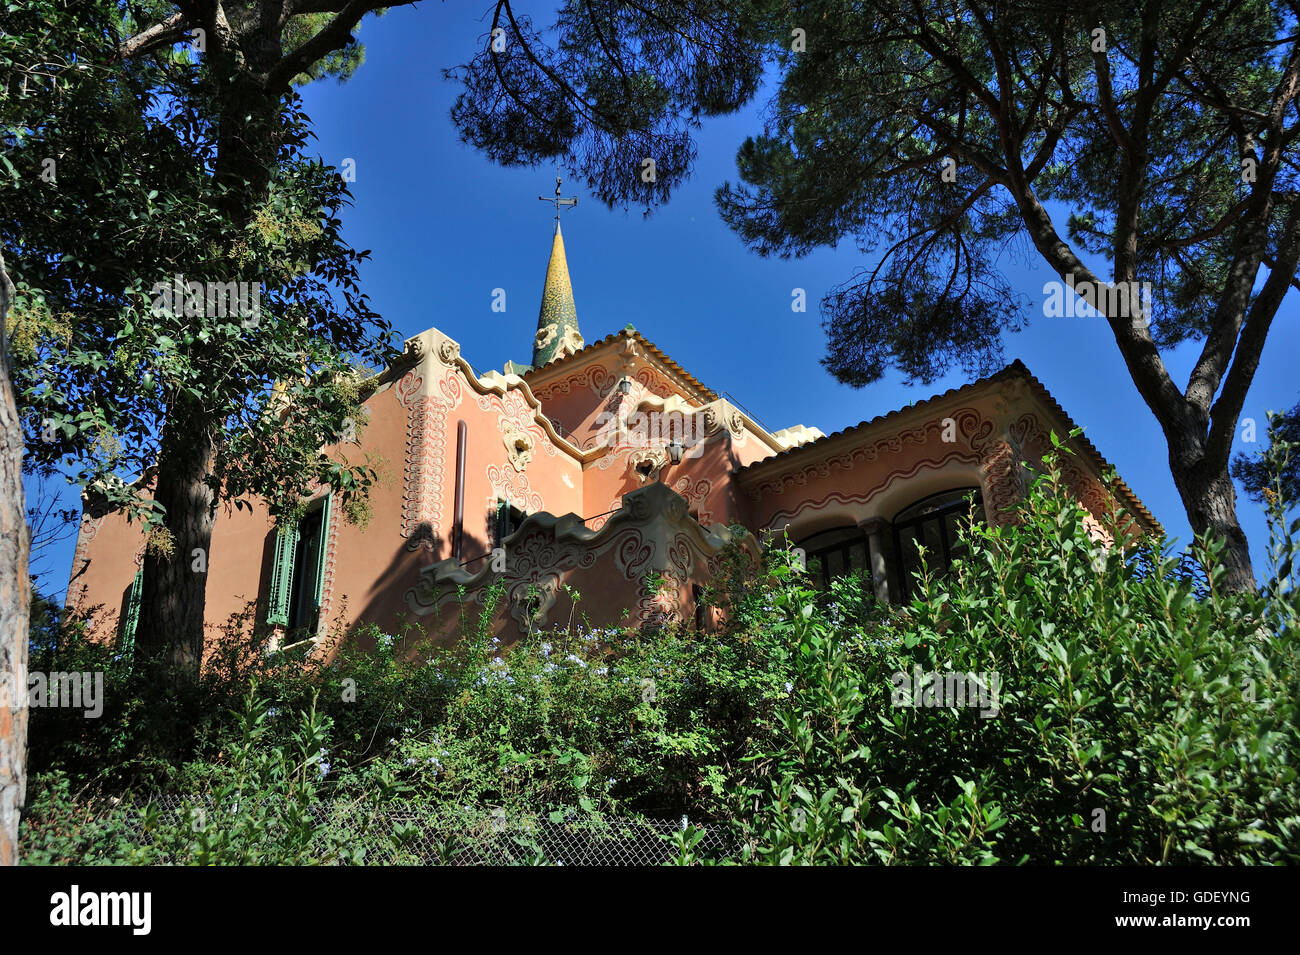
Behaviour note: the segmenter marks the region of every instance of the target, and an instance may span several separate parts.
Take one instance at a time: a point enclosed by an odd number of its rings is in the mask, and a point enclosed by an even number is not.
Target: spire
[[[559,218],[562,207],[576,205],[577,198],[567,199],[561,198],[561,179],[557,176],[555,198],[538,197],[542,200],[555,203],[556,209],[555,231],[547,270],[534,345],[532,367],[538,368],[552,361],[581,349],[584,345],[579,329]]]

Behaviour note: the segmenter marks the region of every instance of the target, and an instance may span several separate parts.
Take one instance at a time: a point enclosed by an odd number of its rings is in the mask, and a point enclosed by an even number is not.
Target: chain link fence
[[[692,823],[685,817],[669,820],[589,815],[571,810],[568,814],[520,815],[503,810],[396,802],[375,804],[335,799],[305,807],[314,831],[309,854],[328,864],[403,865],[567,865],[594,866],[663,865],[679,858],[679,836],[690,830],[700,836],[689,849],[696,858],[718,860],[737,857],[740,847],[731,829],[725,825]],[[143,846],[158,845],[158,864],[184,863],[188,860],[159,844],[159,833],[199,832],[206,826],[222,826],[242,808],[232,801],[218,807],[212,799],[171,794],[118,805],[116,812],[123,827]],[[269,807],[244,805],[243,811],[263,812]],[[145,806],[151,807],[152,824],[146,825]]]

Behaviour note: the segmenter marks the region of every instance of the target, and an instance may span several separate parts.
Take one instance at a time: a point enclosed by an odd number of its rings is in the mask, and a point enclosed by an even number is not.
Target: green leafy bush
[[[356,843],[340,832],[318,829],[312,810],[320,804],[319,791],[328,771],[328,721],[313,708],[305,712],[289,734],[289,745],[269,739],[267,707],[253,686],[236,716],[238,732],[217,760],[188,766],[186,797],[181,807],[160,808],[154,801],[138,806],[131,800],[94,798],[81,807],[71,798],[67,776],[59,771],[38,779],[37,798],[28,811],[24,835],[26,864],[132,864],[169,863],[255,865],[294,865],[363,860]]]
[[[1296,777],[1297,729],[1295,629],[1273,627],[1282,605],[1293,615],[1296,593],[1224,594],[1212,541],[1196,544],[1206,592],[1159,543],[1107,548],[1092,541],[1080,506],[1065,495],[1051,458],[1019,509],[1015,527],[968,527],[962,534],[968,550],[947,579],[924,574],[908,612],[876,627],[845,627],[830,620],[802,575],[781,566],[770,601],[777,614],[769,626],[785,636],[796,677],[793,705],[780,711],[771,744],[751,760],[749,774],[733,790],[739,805],[757,804],[758,813],[740,819],[748,860],[780,863],[1103,863],[1107,864],[1293,862],[1299,858],[1300,788]],[[995,673],[1001,678],[995,716],[971,706],[908,706],[897,681],[920,673]]]
[[[462,608],[460,640],[452,647],[433,645],[414,627],[392,636],[370,628],[351,635],[327,666],[295,655],[254,653],[237,627],[200,685],[186,694],[160,694],[124,661],[71,631],[41,651],[46,668],[107,670],[108,701],[100,720],[48,709],[32,711],[33,777],[23,836],[27,862],[356,862],[378,844],[387,860],[413,859],[416,842],[445,858],[509,829],[512,861],[547,861],[527,833],[549,823],[604,833],[611,819],[640,816],[734,825],[742,849],[728,858],[689,824],[672,838],[680,862],[971,864],[1010,863],[1093,864],[1297,862],[1300,808],[1297,777],[1297,604],[1292,553],[1300,522],[1287,527],[1284,488],[1270,502],[1275,580],[1255,594],[1224,593],[1211,540],[1175,556],[1163,542],[1127,539],[1111,526],[1114,548],[1098,544],[1049,457],[1010,526],[964,528],[964,554],[945,577],[923,571],[908,607],[881,606],[862,577],[841,578],[820,592],[787,550],[771,549],[759,568],[731,553],[707,596],[729,614],[726,632],[709,635],[686,627],[602,628],[573,620],[503,648],[489,633],[496,591],[484,607]],[[384,807],[418,807],[418,817],[359,841],[357,819],[384,818]],[[980,674],[958,701],[916,676]],[[202,824],[142,806],[160,794],[204,812]]]

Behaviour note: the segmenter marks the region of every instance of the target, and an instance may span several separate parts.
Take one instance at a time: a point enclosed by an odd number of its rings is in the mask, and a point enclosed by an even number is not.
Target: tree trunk
[[[1170,459],[1171,472],[1194,533],[1204,534],[1225,544],[1219,559],[1225,571],[1224,586],[1233,591],[1253,591],[1257,588],[1250,556],[1248,541],[1237,519],[1234,488],[1226,462],[1217,468],[1207,463],[1198,442],[1178,442],[1179,450],[1171,450]]]
[[[207,569],[214,517],[212,489],[207,482],[213,446],[208,433],[187,427],[187,422],[194,419],[181,407],[173,409],[166,427],[156,475],[155,499],[166,509],[165,525],[171,536],[171,554],[157,548],[145,551],[140,605],[135,644],[153,663],[160,665],[169,683],[177,686],[197,681],[203,656]]]
[[[166,508],[166,526],[172,537],[172,554],[145,552],[136,643],[161,670],[160,676],[173,686],[195,683],[199,676],[203,657],[207,569],[215,513],[213,487],[208,483],[215,447],[214,430],[219,429],[207,410],[184,397],[169,407],[159,459],[154,499]],[[278,35],[257,45],[242,66],[228,52],[216,57],[215,75],[226,75],[212,90],[221,107],[214,181],[225,188],[219,205],[236,235],[252,219],[258,204],[265,198],[279,144],[280,93],[266,93],[257,77],[273,65],[281,50]]]
[[[0,865],[16,865],[19,814],[25,798],[27,722],[27,656],[31,585],[28,566],[29,545],[21,471],[23,447],[23,435],[11,379],[7,345],[7,316],[14,291],[0,251]]]

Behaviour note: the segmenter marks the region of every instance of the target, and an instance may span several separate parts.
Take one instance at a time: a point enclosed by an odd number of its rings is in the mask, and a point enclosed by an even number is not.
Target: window
[[[805,551],[808,572],[819,588],[826,588],[832,579],[858,572],[871,573],[867,538],[857,526],[849,526],[820,533],[804,539],[797,545]]]
[[[926,550],[926,561],[932,573],[946,574],[954,558],[961,554],[957,535],[958,527],[972,510],[971,496],[974,495],[974,519],[983,522],[984,516],[978,488],[964,488],[934,495],[912,505],[900,512],[894,520],[895,552],[898,556],[900,591],[904,600],[908,599],[915,582],[912,576],[920,570],[919,546]]]
[[[269,625],[285,627],[290,633],[300,632],[309,635],[316,633],[323,594],[326,542],[329,524],[331,496],[327,495],[311,505],[307,513],[298,521],[278,528],[273,561],[267,621]]]
[[[505,539],[517,530],[521,525],[526,517],[526,513],[503,500],[498,500],[493,522],[492,535],[492,547],[500,547]]]
[[[127,594],[126,609],[123,621],[120,645],[121,652],[128,660],[134,657],[135,642],[140,610],[143,573],[142,565],[135,573]]]

